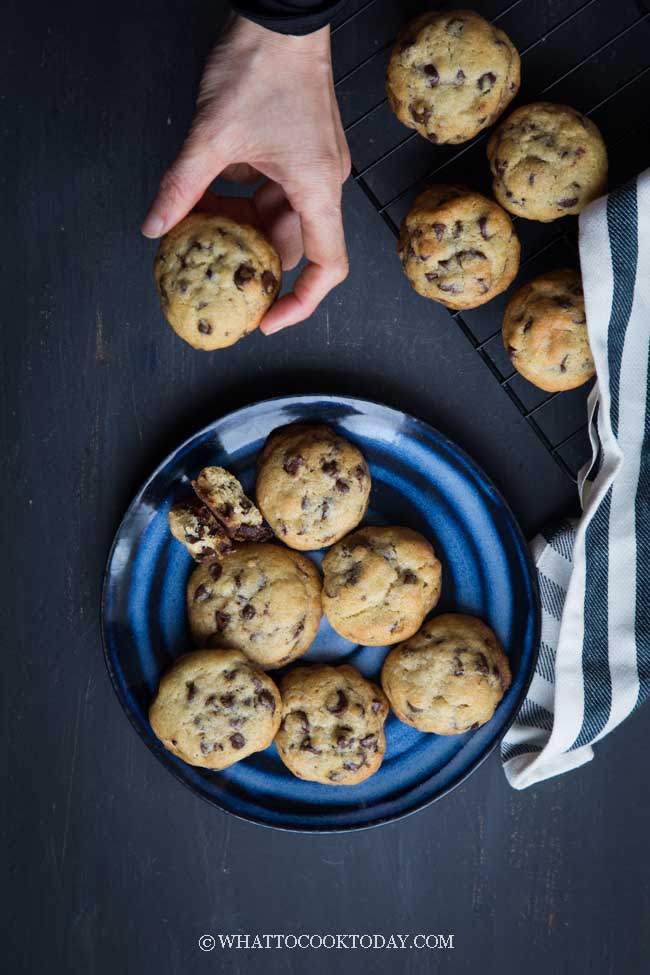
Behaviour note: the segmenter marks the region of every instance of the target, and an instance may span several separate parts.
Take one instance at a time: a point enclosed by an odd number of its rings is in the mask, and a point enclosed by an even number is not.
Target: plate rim
[[[444,798],[461,785],[481,766],[500,744],[514,722],[528,691],[536,670],[541,638],[541,601],[537,574],[528,543],[509,503],[482,467],[460,446],[427,421],[382,402],[365,398],[327,393],[290,393],[253,401],[218,417],[192,433],[166,455],[138,488],[115,530],[104,567],[100,599],[100,628],[103,656],[113,689],[123,711],[140,739],[166,770],[190,792],[210,805],[235,818],[268,829],[292,833],[315,834],[330,834],[349,833],[377,828],[409,817]],[[514,702],[511,715],[500,731],[459,777],[430,797],[415,803],[405,811],[381,817],[367,823],[341,826],[325,826],[317,825],[297,826],[272,823],[252,814],[233,811],[222,802],[197,790],[171,765],[166,762],[160,748],[151,741],[135,718],[123,697],[108,649],[106,614],[110,568],[122,528],[150,484],[176,454],[187,447],[190,442],[213,429],[217,423],[230,420],[238,414],[255,407],[276,403],[282,401],[307,402],[311,401],[358,404],[387,410],[425,428],[456,451],[471,468],[477,471],[509,515],[516,535],[524,553],[531,583],[535,620],[529,671]]]

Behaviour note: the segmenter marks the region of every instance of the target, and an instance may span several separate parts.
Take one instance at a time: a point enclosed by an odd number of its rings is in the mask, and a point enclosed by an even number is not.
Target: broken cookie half
[[[211,466],[203,469],[192,483],[193,488],[198,496],[222,524],[230,537],[238,541],[250,541],[261,542],[269,540],[273,535],[271,529],[264,525],[261,513],[249,498],[245,495],[239,481],[231,474],[221,467]]]
[[[197,498],[191,498],[174,504],[168,514],[169,527],[174,537],[185,546],[193,559],[198,562],[208,562],[232,552],[233,544],[226,531],[207,506]]]

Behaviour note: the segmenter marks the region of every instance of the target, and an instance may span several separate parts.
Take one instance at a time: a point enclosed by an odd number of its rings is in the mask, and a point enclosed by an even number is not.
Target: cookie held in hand
[[[410,639],[392,649],[382,667],[381,682],[393,710],[399,719],[421,731],[444,735],[460,734],[475,729],[489,721],[511,682],[509,663],[493,631],[479,619],[461,614],[444,614],[429,621]]]
[[[519,267],[520,246],[509,215],[493,201],[461,185],[436,184],[420,194],[402,224],[398,245],[398,251],[404,271],[416,292],[453,309],[468,309],[477,307],[489,301],[508,287],[516,275]]]
[[[154,262],[154,274],[164,314],[175,332],[196,349],[210,351],[230,346],[258,327],[263,317],[275,300],[281,284],[281,264],[277,252],[262,233],[250,225],[238,223],[226,217],[203,213],[191,213],[162,238]]]
[[[149,712],[149,719],[154,732],[165,748],[189,764],[217,770],[225,768],[256,752],[266,749],[272,742],[281,721],[281,698],[275,683],[238,650],[200,650],[181,656],[163,677]]]
[[[389,706],[381,689],[366,679],[354,668],[348,665],[336,667],[313,665],[296,667],[285,676],[281,682],[282,720],[275,741],[279,756],[290,771],[299,778],[331,785],[354,785],[372,776],[381,766],[386,746],[384,726]]]

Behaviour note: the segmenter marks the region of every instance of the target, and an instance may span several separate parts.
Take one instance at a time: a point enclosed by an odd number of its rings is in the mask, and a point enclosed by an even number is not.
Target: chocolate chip
[[[276,707],[276,703],[274,698],[270,691],[264,689],[259,692],[257,696],[258,702],[266,709],[270,710],[274,714]]]
[[[428,76],[429,80],[430,87],[435,87],[439,84],[439,80],[440,80],[438,71],[434,64],[427,64],[423,66],[424,73]]]
[[[347,573],[345,579],[345,583],[348,585],[355,585],[359,582],[361,575],[361,566],[359,563],[355,563],[352,567]]]
[[[247,283],[255,277],[255,271],[253,267],[249,265],[241,264],[234,273],[234,282],[238,289],[242,289],[246,283]]]
[[[485,216],[481,216],[478,221],[479,228],[481,235],[485,240],[489,240],[489,236],[487,233],[487,222],[488,218]]]
[[[481,294],[486,294],[489,290],[489,286],[485,279],[481,277],[476,277],[476,281],[479,287]]]
[[[536,173],[530,173],[528,177],[528,182],[530,186],[534,185],[536,177]]]
[[[425,106],[418,108],[413,103],[410,107],[410,114],[414,121],[418,124],[426,125],[431,118],[432,112]]]
[[[251,604],[247,604],[241,609],[241,614],[244,619],[249,620],[255,617],[256,613],[255,607]]]
[[[296,640],[299,636],[304,630],[305,623],[303,618],[297,625],[295,630],[293,634],[293,640]]]
[[[469,727],[468,731],[473,731],[479,728],[480,725],[479,722],[475,722]]]
[[[360,746],[367,749],[371,749],[376,752],[378,747],[376,735],[370,734],[360,740]]]
[[[402,580],[404,584],[409,585],[415,584],[417,581],[417,577],[415,573],[408,569],[404,574]]]
[[[246,741],[243,735],[239,733],[234,733],[230,738],[230,744],[234,749],[238,750],[244,747]]]
[[[360,484],[364,481],[366,474],[366,470],[362,464],[358,464],[354,470],[355,477],[356,477]]]
[[[508,163],[506,160],[502,160],[496,159],[495,162],[495,167],[497,174],[502,178],[504,174],[508,167]]]
[[[328,516],[329,509],[330,507],[328,499],[324,499],[321,506],[321,520],[325,520]]]
[[[234,584],[237,589],[240,589],[242,585],[243,575],[243,570],[239,570],[233,578]]]
[[[437,222],[432,225],[437,241],[441,241],[444,235],[446,228],[446,224],[439,222]]]
[[[452,234],[455,239],[459,238],[463,228],[463,224],[461,220],[457,220],[454,225]]]
[[[295,454],[291,455],[287,454],[284,461],[283,466],[284,471],[291,476],[295,476],[298,470],[304,463],[304,459],[301,455]]]
[[[411,702],[407,701],[406,703],[411,711],[416,712],[422,713],[425,709],[421,708],[419,708],[411,704]]]
[[[569,197],[561,199],[557,201],[557,206],[561,208],[569,208],[575,206],[578,202],[579,197],[575,196],[576,197]]]
[[[564,356],[564,357],[560,364],[560,371],[564,374],[567,370],[567,365],[566,365],[568,358],[568,354]]]
[[[210,566],[208,570],[209,574],[213,581],[217,581],[220,577],[223,570],[221,564],[216,562]]]
[[[258,526],[246,524],[241,524],[237,530],[235,536],[238,540],[247,541],[265,541],[272,537],[272,533],[270,529],[264,526]],[[286,534],[286,525],[284,529],[284,534]]]
[[[212,279],[213,275],[213,271],[212,268],[208,268],[205,272],[205,276],[209,279]]]
[[[532,317],[529,317],[523,326],[523,330],[522,328],[523,333],[525,333],[529,331],[532,326],[534,321]]]
[[[234,694],[228,693],[229,694],[222,695],[219,700],[221,704],[226,710],[230,710],[234,707],[235,699]]]
[[[194,602],[200,603],[205,601],[209,599],[212,594],[212,590],[204,584],[200,584],[196,589],[194,595]]]
[[[373,700],[371,705],[371,709],[374,714],[375,712],[375,714],[379,712],[381,708],[381,702],[374,700]]]
[[[297,710],[292,712],[296,717],[300,721],[302,729],[305,733],[309,732],[310,728],[309,720],[306,714],[303,710]]]
[[[215,620],[218,632],[221,632],[226,629],[230,621],[230,615],[221,611],[216,611],[215,616]]]
[[[463,83],[466,77],[466,76],[463,70],[459,69],[456,74],[456,78],[455,80],[459,83]]]
[[[489,674],[489,669],[488,662],[484,654],[479,653],[475,664],[475,670],[479,673],[485,675]]]
[[[355,740],[354,736],[351,735],[352,729],[347,727],[339,729],[340,733],[336,740],[336,746],[338,750],[345,749],[351,747]]]
[[[459,18],[451,18],[447,23],[445,29],[454,36],[459,36],[463,33],[464,29],[464,21]]]
[[[427,139],[431,142],[435,144],[437,144],[439,140],[439,139],[436,133],[432,132],[427,132],[426,135]]]
[[[442,283],[438,285],[438,289],[444,292],[454,293],[458,293],[463,290],[461,285],[453,284],[454,283],[446,284]]]
[[[201,334],[208,335],[212,333],[212,325],[204,319],[200,319],[198,322],[198,330]]]
[[[328,774],[328,778],[333,782],[340,780],[340,773],[335,771],[330,771]]]
[[[483,92],[487,92],[490,91],[496,81],[496,75],[492,72],[486,72],[478,79],[477,84],[478,88]]]
[[[348,709],[348,698],[344,691],[339,689],[337,692],[337,697],[336,702],[332,705],[326,705],[327,711],[332,714],[342,714]]]
[[[323,473],[333,476],[337,474],[339,469],[338,464],[334,459],[329,461],[324,461],[321,465],[321,469]]]
[[[196,535],[190,533],[186,533],[186,539],[188,543],[193,544],[197,544],[200,540],[200,538]]]
[[[336,490],[340,493],[348,493],[350,489],[348,484],[344,481],[340,479],[336,479],[335,486]]]
[[[190,702],[195,697],[196,691],[196,687],[193,681],[186,682],[187,697],[187,701]]]
[[[453,673],[455,677],[459,677],[464,675],[465,671],[462,661],[459,655],[454,656],[454,669]]]
[[[426,281],[432,282],[438,279],[439,278],[439,274],[435,272],[426,272],[424,277],[428,280]]]
[[[240,500],[239,506],[242,513],[246,513],[250,511],[252,507],[252,502],[247,498],[245,497]]]
[[[200,744],[200,750],[203,755],[209,754],[213,749],[213,744],[209,743],[204,740],[202,740]]]
[[[307,751],[313,754],[318,755],[322,752],[312,744],[311,738],[308,736],[303,739],[300,745],[300,751]]]
[[[216,557],[216,553],[214,549],[210,547],[203,547],[197,557],[200,562],[206,562],[211,560]]]
[[[184,295],[187,291],[189,286],[189,283],[185,280],[180,280],[179,283],[179,289]]]
[[[566,310],[573,307],[573,302],[569,299],[563,296],[555,296],[553,299],[554,303],[559,307]]]
[[[351,762],[346,762],[343,764],[343,768],[348,771],[352,771],[353,772],[359,770],[365,763],[365,759],[362,759],[359,763]]]
[[[270,295],[276,290],[278,281],[270,271],[266,270],[262,274],[262,287],[265,294]]]
[[[224,673],[224,680],[230,682],[235,679],[235,678],[239,672],[238,668]]]

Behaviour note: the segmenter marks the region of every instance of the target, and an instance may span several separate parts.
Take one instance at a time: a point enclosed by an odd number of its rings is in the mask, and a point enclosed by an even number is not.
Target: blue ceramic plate
[[[365,401],[324,396],[294,396],[262,402],[223,417],[182,444],[154,472],[134,499],[117,533],[108,561],[102,604],[103,639],[108,668],[122,706],[146,744],[176,777],[209,801],[232,814],[267,826],[302,831],[338,831],[369,827],[402,817],[441,797],[473,771],[502,738],[522,700],[534,668],[539,636],[538,593],[527,547],[510,509],[488,479],[463,451],[426,424],[391,408]],[[220,773],[191,767],[164,750],[151,732],[146,714],[161,675],[178,655],[193,648],[185,612],[185,585],[193,564],[185,549],[171,537],[167,524],[168,507],[189,488],[189,481],[206,464],[224,465],[241,479],[248,494],[253,494],[256,457],[269,433],[279,426],[296,421],[329,423],[361,449],[370,467],[373,483],[367,522],[377,524],[402,524],[419,531],[431,541],[443,565],[442,597],[436,611],[460,611],[479,616],[495,630],[509,655],[514,681],[491,722],[474,732],[449,738],[420,733],[390,716],[386,725],[387,749],[383,765],[373,777],[353,787],[330,787],[297,779],[284,768],[273,746]],[[336,635],[323,618],[317,639],[304,660],[349,662],[376,681],[387,649],[356,647]]]

